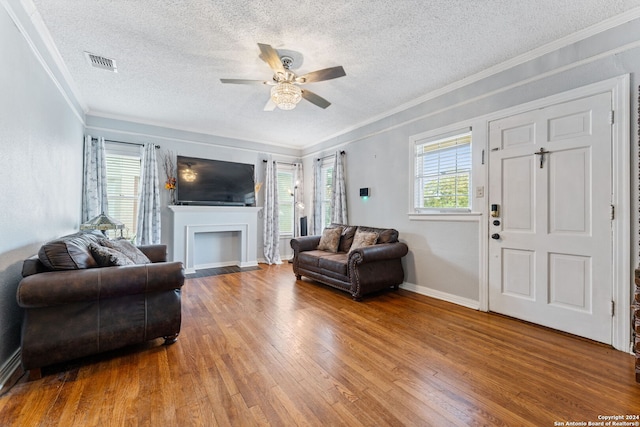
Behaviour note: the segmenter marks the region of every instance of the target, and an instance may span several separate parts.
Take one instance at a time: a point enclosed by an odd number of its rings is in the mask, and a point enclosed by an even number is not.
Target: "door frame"
[[[611,198],[615,211],[615,218],[612,222],[612,299],[615,308],[612,320],[612,345],[615,349],[626,352],[632,352],[631,331],[631,316],[628,308],[631,302],[632,279],[631,262],[631,186],[630,163],[632,148],[630,144],[630,75],[627,74],[498,111],[483,117],[486,145],[483,149],[488,160],[489,130],[489,122],[525,112],[606,92],[611,93],[614,118],[612,129],[612,193]],[[481,241],[481,258],[483,262],[479,293],[479,310],[489,311],[489,248],[488,205],[490,198],[488,182],[490,164],[487,160],[484,176],[484,184],[488,191],[484,200],[483,210],[485,219],[480,225]]]

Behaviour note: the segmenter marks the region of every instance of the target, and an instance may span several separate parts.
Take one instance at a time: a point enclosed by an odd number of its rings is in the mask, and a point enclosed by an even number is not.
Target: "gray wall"
[[[22,313],[16,303],[16,289],[21,277],[22,260],[36,253],[42,242],[78,229],[80,217],[83,139],[83,123],[75,106],[67,101],[45,70],[6,10],[0,6],[0,56],[3,60],[0,69],[0,162],[0,237],[0,371],[19,346]]]
[[[408,243],[411,252],[405,261],[407,284],[427,288],[429,292],[449,294],[471,304],[479,299],[478,288],[483,276],[481,227],[487,220],[487,198],[473,200],[473,210],[482,215],[474,221],[411,221],[407,214],[410,208],[411,158],[409,138],[413,135],[438,129],[456,123],[473,125],[474,187],[483,186],[488,189],[485,167],[480,164],[480,151],[486,148],[486,115],[515,106],[629,73],[632,91],[631,145],[628,149],[631,153],[632,222],[631,266],[637,265],[637,175],[637,89],[640,66],[640,20],[634,20],[565,47],[523,60],[519,64],[507,69],[500,69],[464,84],[459,83],[418,105],[304,150],[303,156],[307,180],[311,182],[312,159],[329,153],[338,148],[346,151],[347,187],[350,224],[393,227],[399,230],[401,239]],[[365,201],[358,198],[360,187],[371,187],[372,196]],[[311,205],[308,193],[307,206]]]

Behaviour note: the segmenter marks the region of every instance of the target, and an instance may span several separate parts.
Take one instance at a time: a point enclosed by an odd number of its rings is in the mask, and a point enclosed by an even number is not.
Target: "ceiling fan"
[[[224,79],[220,79],[222,83],[241,84],[260,84],[271,85],[271,98],[263,110],[272,111],[277,107],[284,110],[293,110],[302,98],[325,110],[331,103],[320,96],[306,89],[302,89],[298,86],[308,83],[323,81],[345,76],[346,74],[342,66],[332,67],[315,71],[299,76],[289,69],[293,61],[291,57],[286,56],[280,57],[275,49],[271,45],[258,43],[261,53],[260,58],[266,62],[274,73],[272,80]]]

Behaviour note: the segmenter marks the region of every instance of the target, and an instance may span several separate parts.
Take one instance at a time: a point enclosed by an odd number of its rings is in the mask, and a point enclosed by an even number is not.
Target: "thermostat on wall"
[[[370,195],[370,188],[360,188],[360,197],[369,197]]]

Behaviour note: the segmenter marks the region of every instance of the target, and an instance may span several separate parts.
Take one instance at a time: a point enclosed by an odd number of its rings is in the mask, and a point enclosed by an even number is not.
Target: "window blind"
[[[293,194],[294,188],[293,175],[293,171],[291,167],[287,165],[277,165],[277,172],[278,203],[279,209],[279,231],[281,235],[289,235],[293,236],[294,230],[294,202]]]
[[[141,168],[139,156],[115,154],[106,152],[107,184],[108,212],[109,216],[122,222],[126,225],[122,233],[124,237],[131,238],[135,236],[137,224],[138,194]],[[111,232],[114,236],[117,232]]]
[[[414,187],[415,193],[414,208],[418,210],[431,209],[470,209],[471,152],[471,132],[446,137],[441,139],[426,141],[417,141],[415,147],[415,183]]]

